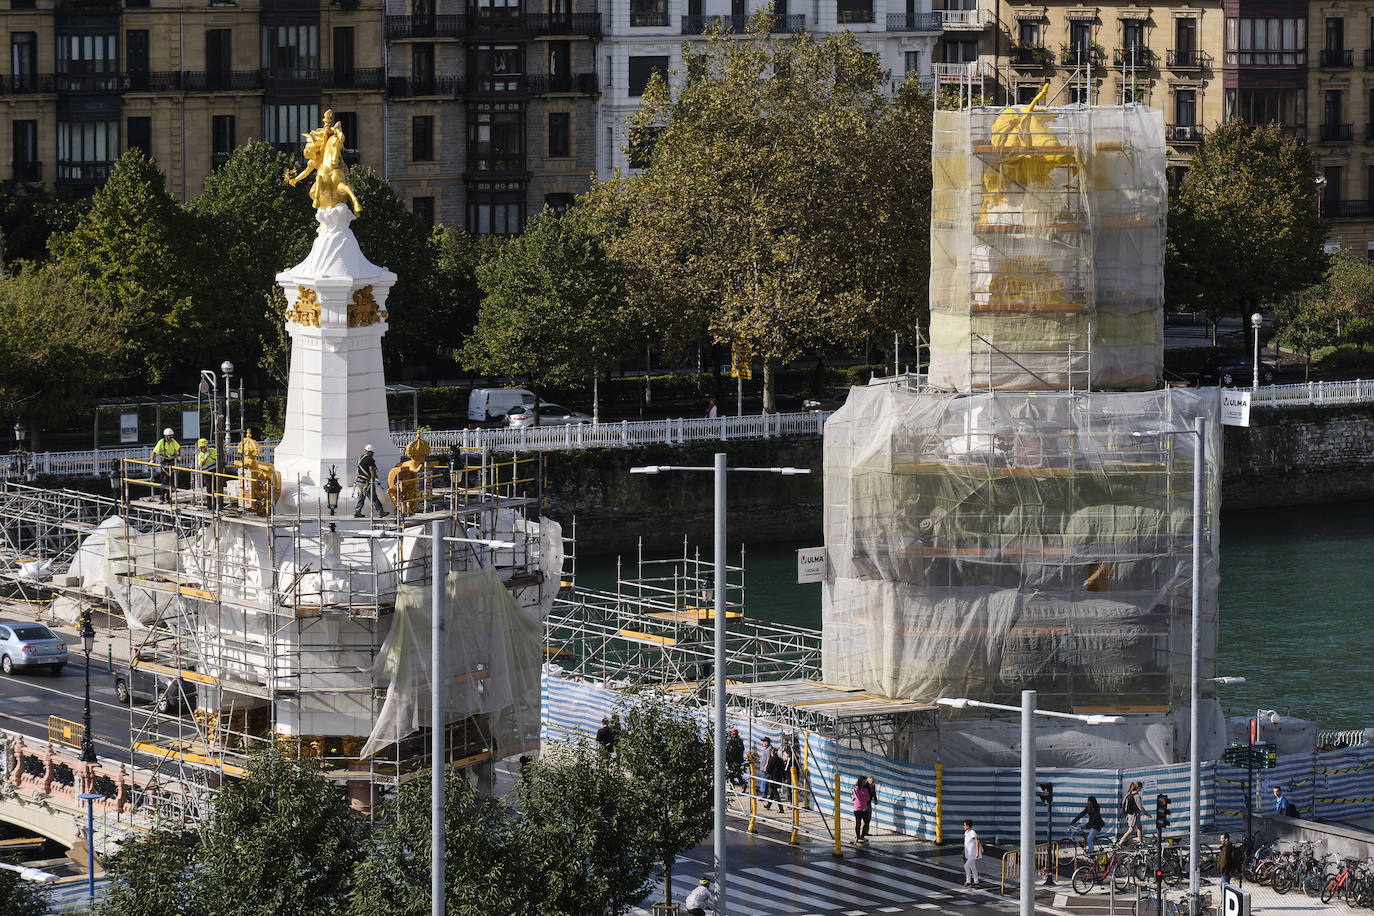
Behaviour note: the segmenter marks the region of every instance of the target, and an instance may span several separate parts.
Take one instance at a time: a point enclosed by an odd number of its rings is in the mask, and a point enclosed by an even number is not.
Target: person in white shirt
[[[977,887],[978,879],[977,861],[983,856],[981,842],[973,827],[973,822],[969,819],[963,819],[964,830],[963,839],[965,881],[963,886],[970,887]]]
[[[685,907],[690,916],[705,916],[709,908],[713,907],[713,898],[709,887],[712,879],[703,876],[698,885],[688,896],[685,902]]]

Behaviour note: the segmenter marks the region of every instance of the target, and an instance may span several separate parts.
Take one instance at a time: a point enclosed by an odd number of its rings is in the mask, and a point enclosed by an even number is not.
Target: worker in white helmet
[[[181,446],[174,437],[173,429],[169,427],[164,429],[162,437],[155,445],[152,451],[151,461],[161,465],[160,471],[166,486],[163,495],[163,502],[169,502],[175,485],[175,466],[180,454]]]
[[[357,496],[354,518],[362,518],[363,508],[369,496],[378,515],[384,517],[388,514],[379,500],[376,489],[379,478],[378,470],[374,456],[375,449],[371,443],[364,446],[364,453],[358,460],[355,481]]]

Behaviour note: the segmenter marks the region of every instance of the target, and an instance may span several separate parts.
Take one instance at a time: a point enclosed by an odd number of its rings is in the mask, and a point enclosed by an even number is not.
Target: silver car
[[[20,623],[0,622],[0,670],[9,675],[19,668],[47,667],[54,673],[59,673],[67,661],[68,650],[65,642],[45,626],[38,623]]]

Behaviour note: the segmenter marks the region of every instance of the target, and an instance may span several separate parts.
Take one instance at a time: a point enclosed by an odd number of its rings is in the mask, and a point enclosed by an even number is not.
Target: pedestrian
[[[711,419],[717,418],[718,414],[718,408],[715,400],[711,397],[706,413],[706,418]]]
[[[374,455],[375,449],[371,443],[364,446],[364,454],[359,458],[354,482],[357,492],[357,499],[354,515],[355,519],[363,517],[363,508],[369,496],[380,518],[388,515],[378,497],[376,489],[379,478],[378,470]]]
[[[1144,845],[1142,823],[1142,818],[1144,811],[1144,805],[1141,793],[1143,786],[1142,782],[1136,781],[1129,785],[1127,795],[1122,804],[1121,811],[1127,820],[1127,827],[1125,832],[1117,842],[1120,847],[1133,832],[1136,836],[1138,845]]]
[[[1095,841],[1100,832],[1105,828],[1105,822],[1102,816],[1099,803],[1095,796],[1089,795],[1084,808],[1070,821],[1070,826],[1076,826],[1080,820],[1084,820],[1084,827],[1086,834],[1086,849],[1089,854],[1095,853]]]
[[[965,887],[974,888],[978,887],[978,869],[977,862],[982,857],[983,851],[981,841],[973,827],[973,822],[970,818],[962,821],[964,829],[963,840]]]
[[[601,726],[596,733],[595,740],[599,744],[601,749],[608,757],[614,754],[616,739],[615,733],[611,726],[609,718],[603,718]]]
[[[1275,814],[1295,818],[1300,817],[1300,813],[1296,805],[1291,802],[1283,791],[1283,786],[1274,786],[1273,791],[1275,806]]]
[[[765,808],[771,810],[771,802],[776,802],[780,811],[784,810],[783,802],[779,793],[780,788],[786,775],[785,765],[776,748],[769,746],[769,756],[764,765],[765,787]]]
[[[715,905],[710,888],[711,881],[709,877],[703,876],[700,880],[698,886],[694,888],[685,901],[686,912],[692,916],[706,916],[707,911]]]
[[[181,446],[174,437],[173,428],[164,428],[162,438],[158,440],[152,451],[151,461],[159,464],[165,487],[164,493],[162,498],[164,502],[170,502],[175,485],[175,466],[180,454]]]
[[[1243,883],[1242,872],[1242,856],[1240,850],[1232,844],[1229,833],[1222,833],[1220,839],[1216,862],[1221,884],[1223,888],[1234,878],[1239,883]]]
[[[856,844],[862,844],[867,842],[868,829],[871,817],[871,796],[868,785],[868,779],[861,774],[857,779],[852,791],[852,806],[856,839]]]
[[[758,767],[758,774],[755,794],[761,797],[766,793],[766,783],[763,776],[764,769],[770,757],[772,749],[771,739],[767,737],[761,738],[759,755],[756,760]]]
[[[744,743],[738,732],[737,728],[731,727],[725,743],[725,753],[727,773],[730,782],[739,787],[743,787],[745,783],[743,772],[744,768],[745,748]]]

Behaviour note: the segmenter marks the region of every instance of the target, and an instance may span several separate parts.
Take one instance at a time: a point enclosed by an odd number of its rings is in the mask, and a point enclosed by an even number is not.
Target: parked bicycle
[[[1160,898],[1156,894],[1152,885],[1148,890],[1137,898],[1133,911],[1134,916],[1157,916],[1161,914],[1165,916],[1182,916],[1183,912],[1179,901],[1170,899],[1166,894],[1163,899],[1163,904],[1161,909]]]
[[[1080,866],[1074,870],[1071,881],[1074,891],[1080,895],[1089,894],[1100,882],[1104,887],[1109,881],[1119,893],[1128,889],[1134,880],[1137,861],[1136,856],[1117,848],[1108,855],[1105,863],[1093,858],[1086,864]]]

